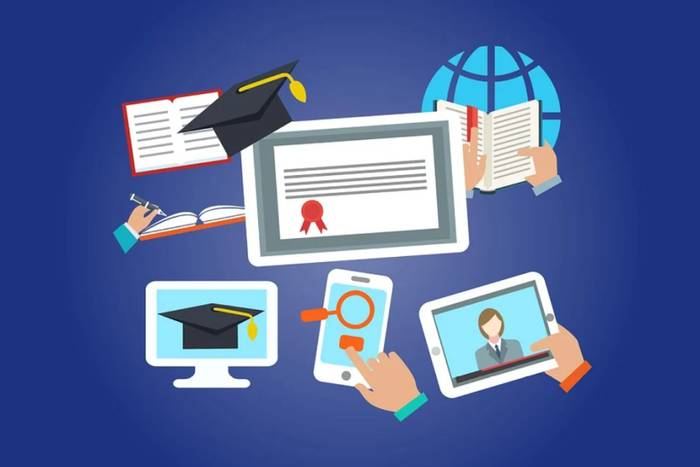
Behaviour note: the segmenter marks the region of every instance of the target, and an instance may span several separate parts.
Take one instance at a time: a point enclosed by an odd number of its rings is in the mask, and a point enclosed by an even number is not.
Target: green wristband
[[[403,421],[412,414],[419,408],[425,404],[428,400],[427,396],[423,392],[400,409],[394,413],[395,416],[398,421]]]

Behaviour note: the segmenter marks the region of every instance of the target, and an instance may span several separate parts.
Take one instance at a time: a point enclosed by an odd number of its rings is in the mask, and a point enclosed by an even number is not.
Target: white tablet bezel
[[[404,114],[331,119],[291,122],[274,133],[306,132],[314,130],[345,129],[427,122],[448,122],[450,159],[455,229],[455,242],[427,245],[358,249],[343,251],[334,251],[282,254],[263,256],[260,249],[258,205],[253,145],[241,151],[243,183],[246,217],[246,229],[248,256],[250,263],[255,266],[265,266],[393,257],[463,252],[468,248],[469,242],[468,227],[461,133],[458,115],[445,111]]]
[[[333,285],[340,284],[382,290],[386,292],[386,300],[380,337],[378,353],[383,351],[384,347],[393,290],[393,282],[389,277],[385,276],[339,269],[329,271],[324,296],[324,308],[328,309],[330,292]],[[370,387],[354,366],[349,366],[326,363],[321,360],[321,355],[325,333],[326,320],[320,322],[319,335],[316,352],[313,372],[315,379],[321,382],[347,386],[355,386],[358,382]],[[353,277],[368,278],[369,282],[353,280]],[[342,374],[347,371],[351,376],[347,379],[343,379]]]
[[[181,367],[200,366],[204,363],[212,362],[218,365],[233,367],[251,367],[258,366],[262,367],[274,365],[278,359],[278,290],[275,283],[267,281],[153,281],[146,285],[146,307],[145,334],[146,360],[149,365],[156,367]],[[157,291],[162,290],[249,290],[256,289],[265,291],[267,300],[266,313],[266,353],[264,358],[218,358],[214,359],[198,358],[158,358],[157,353]]]
[[[559,331],[554,312],[546,286],[544,278],[537,271],[523,274],[425,303],[420,309],[419,314],[421,324],[441,392],[448,398],[455,398],[546,371],[557,367],[556,362],[552,356],[546,360],[489,376],[457,386],[453,384],[433,314],[434,310],[439,309],[495,293],[500,291],[534,282],[545,317],[544,321],[550,334],[555,334]]]

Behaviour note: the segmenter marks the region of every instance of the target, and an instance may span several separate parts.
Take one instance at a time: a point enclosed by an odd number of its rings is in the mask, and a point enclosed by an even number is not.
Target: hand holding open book
[[[464,106],[441,100],[437,104],[437,110],[459,113],[464,147],[463,152],[466,190],[477,188],[482,191],[490,192],[525,181],[542,192],[554,185],[553,181],[558,181],[557,160],[553,148],[547,143],[540,147],[540,103],[535,100],[505,108],[489,113],[483,112],[471,106]]]
[[[463,147],[465,186],[467,190],[472,190],[477,186],[484,176],[486,167],[486,163],[488,156],[484,154],[478,154],[478,145],[476,144],[465,143]],[[478,128],[472,128],[470,132],[470,141],[477,141]]]
[[[550,180],[554,179],[558,174],[557,159],[555,151],[547,141],[544,146],[519,149],[517,155],[525,157],[531,157],[535,168],[535,174],[530,176],[524,178],[531,186],[536,187]],[[477,144],[464,143],[463,148],[465,187],[468,190],[473,190],[481,181],[485,173],[488,155],[478,154]],[[471,140],[476,140],[477,128],[471,128]]]
[[[534,187],[538,186],[547,181],[550,180],[558,175],[557,166],[557,158],[553,149],[549,143],[545,141],[544,146],[540,147],[523,148],[518,151],[518,155],[523,156],[531,157],[535,167],[535,174],[530,176],[526,177],[526,181]]]

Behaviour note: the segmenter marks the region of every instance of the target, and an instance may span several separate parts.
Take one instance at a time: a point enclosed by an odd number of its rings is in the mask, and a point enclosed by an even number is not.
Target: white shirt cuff
[[[138,239],[139,238],[139,234],[136,232],[134,230],[128,223],[124,223],[124,225],[134,238]]]

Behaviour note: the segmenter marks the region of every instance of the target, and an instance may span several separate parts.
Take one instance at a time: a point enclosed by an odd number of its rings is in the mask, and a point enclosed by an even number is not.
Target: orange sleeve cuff
[[[560,383],[560,386],[563,391],[567,393],[587,374],[592,367],[590,363],[585,361],[574,370],[571,374]]]

